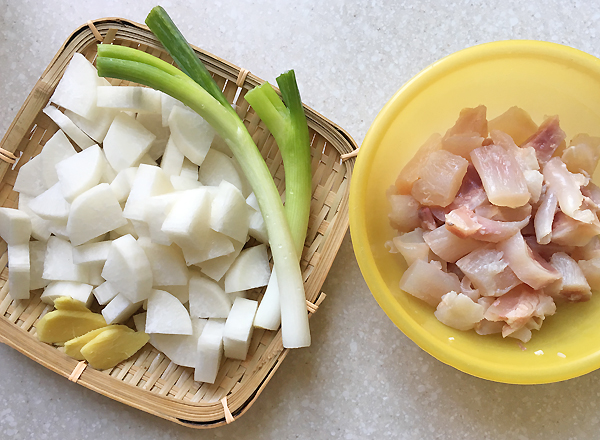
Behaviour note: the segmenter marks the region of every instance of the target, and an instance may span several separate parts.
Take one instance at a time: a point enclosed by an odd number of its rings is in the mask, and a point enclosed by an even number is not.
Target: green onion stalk
[[[290,70],[276,79],[287,107],[269,83],[265,83],[248,92],[245,98],[268,128],[278,144],[284,165],[286,190],[285,199],[285,212],[295,244],[298,259],[300,259],[304,245],[310,213],[311,191],[311,161],[310,142],[307,123],[296,81],[294,71]],[[281,320],[281,305],[279,297],[277,272],[274,270],[254,320],[255,326],[273,330],[279,327]]]
[[[147,53],[127,47],[101,44],[98,48],[97,68],[100,76],[109,77],[136,82],[161,91],[184,103],[207,121],[227,143],[245,174],[257,198],[267,228],[275,269],[278,274],[281,305],[282,338],[284,347],[291,348],[310,346],[310,334],[304,289],[295,243],[290,230],[279,194],[267,166],[245,126],[203,65],[162,7],[155,7],[148,16],[146,22],[179,66],[181,70]]]

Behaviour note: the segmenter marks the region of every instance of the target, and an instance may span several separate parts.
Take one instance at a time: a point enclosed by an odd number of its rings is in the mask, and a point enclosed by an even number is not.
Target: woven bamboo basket
[[[182,425],[195,428],[208,428],[230,423],[246,412],[260,394],[284,359],[288,350],[282,348],[281,333],[256,329],[253,335],[248,356],[244,361],[226,359],[222,364],[215,385],[193,381],[193,369],[175,365],[163,354],[148,344],[135,355],[110,370],[98,371],[72,359],[53,346],[39,342],[36,336],[36,322],[53,307],[40,302],[41,289],[33,292],[30,300],[14,301],[8,294],[7,244],[0,240],[0,340],[47,368],[88,388],[123,403]],[[171,58],[146,26],[117,17],[91,21],[74,31],[45,70],[10,126],[0,145],[0,206],[17,207],[18,196],[13,187],[19,167],[40,152],[46,142],[59,128],[41,111],[46,105],[74,52],[80,52],[93,63],[98,42],[135,47],[172,63]],[[325,296],[320,290],[348,227],[348,204],[349,184],[357,146],[348,134],[316,112],[305,106],[311,136],[313,180],[310,223],[301,262],[309,314],[314,313]],[[244,99],[245,93],[263,81],[249,72],[199,49],[194,48],[230,102],[234,103],[269,167],[280,192],[284,191],[284,173],[280,154],[272,136]],[[129,85],[121,81],[111,79],[112,85]],[[15,157],[20,157],[15,167]]]

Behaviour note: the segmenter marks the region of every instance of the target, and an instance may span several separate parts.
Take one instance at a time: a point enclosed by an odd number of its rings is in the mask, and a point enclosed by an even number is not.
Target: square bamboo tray
[[[12,347],[45,367],[90,389],[123,403],[182,425],[195,428],[208,428],[230,423],[246,412],[260,394],[289,351],[282,348],[281,333],[256,329],[245,361],[227,359],[222,363],[215,385],[193,381],[193,369],[179,366],[148,344],[132,357],[109,370],[99,371],[77,362],[54,347],[37,341],[35,326],[40,317],[53,308],[39,301],[42,289],[33,291],[30,300],[14,301],[8,294],[7,244],[0,240],[0,341]],[[17,208],[18,196],[13,187],[20,165],[39,154],[46,142],[59,129],[41,110],[46,106],[68,63],[76,51],[93,62],[96,56],[96,47],[99,42],[135,47],[172,63],[171,58],[146,26],[120,18],[108,18],[91,21],[77,29],[65,42],[42,75],[23,105],[0,144],[0,206]],[[320,290],[348,227],[348,206],[349,184],[357,147],[352,138],[343,130],[313,110],[305,106],[311,137],[313,182],[310,223],[301,262],[309,313],[314,313],[325,296]],[[244,99],[245,92],[264,82],[249,72],[200,49],[194,48],[230,102],[234,103],[269,167],[280,192],[284,191],[284,175],[282,161],[274,139]],[[13,170],[11,153],[20,158]],[[111,80],[112,85],[129,85],[121,80]]]

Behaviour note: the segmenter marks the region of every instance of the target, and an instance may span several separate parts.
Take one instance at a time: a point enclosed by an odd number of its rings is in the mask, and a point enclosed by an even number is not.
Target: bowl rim
[[[350,232],[355,255],[363,276],[373,296],[386,314],[399,329],[423,350],[442,362],[470,375],[497,382],[513,384],[538,384],[558,382],[583,375],[600,368],[600,350],[596,353],[563,365],[533,369],[529,371],[507,368],[489,361],[478,360],[475,364],[472,357],[454,350],[447,350],[447,345],[435,338],[431,338],[428,332],[415,322],[405,310],[397,306],[397,302],[379,274],[375,260],[370,250],[362,208],[367,196],[366,190],[368,175],[367,171],[373,163],[378,145],[398,113],[416,96],[439,78],[474,61],[505,55],[526,55],[541,58],[559,59],[571,63],[575,63],[585,70],[591,70],[600,78],[600,59],[580,50],[561,44],[535,40],[502,40],[469,47],[446,56],[428,66],[413,77],[398,90],[379,112],[369,129],[360,148],[351,182],[350,195]]]

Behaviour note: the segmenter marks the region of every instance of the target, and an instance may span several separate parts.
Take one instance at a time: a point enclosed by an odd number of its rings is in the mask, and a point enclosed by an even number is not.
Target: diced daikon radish
[[[199,179],[204,185],[211,186],[217,186],[224,180],[234,185],[241,191],[243,190],[242,182],[237,170],[232,159],[222,152],[211,149],[209,150],[203,163],[199,171]]]
[[[148,298],[152,290],[152,271],[149,261],[141,247],[131,235],[125,235],[112,242],[112,246],[102,272],[102,277],[113,284],[114,286],[118,286],[119,292],[128,298],[131,302],[136,303]]]
[[[114,240],[125,235],[132,235],[135,239],[139,238],[131,220],[127,220],[127,224],[109,232],[109,240]]]
[[[156,196],[172,192],[174,189],[168,177],[161,168],[153,166],[141,164],[138,169],[126,204],[123,213],[124,217],[133,220],[144,221],[144,203],[149,197]]]
[[[231,159],[241,181],[241,185],[242,185],[241,191],[245,198],[246,198],[251,194],[253,190],[252,187],[240,165],[237,160],[233,156]]]
[[[134,166],[138,166],[142,164],[154,166],[154,167],[158,167],[158,163],[147,153],[146,152],[139,160],[135,162]]]
[[[156,290],[161,290],[165,291],[169,293],[178,299],[182,304],[186,304],[189,300],[189,283],[185,285],[156,286],[155,287]]]
[[[29,207],[35,214],[44,219],[49,220],[56,220],[62,222],[66,222],[70,211],[71,204],[65,199],[59,183],[57,183],[29,202]]]
[[[238,241],[243,242],[247,241],[248,227],[248,211],[246,202],[241,192],[233,185],[226,181],[222,181],[219,185],[211,205],[211,219],[210,224],[212,229],[222,233]]]
[[[192,162],[197,165],[201,165],[205,158],[215,134],[215,130],[201,117],[196,113],[188,109],[178,106],[174,106],[169,117],[169,125],[171,132],[171,136],[178,149]]]
[[[102,310],[102,314],[107,324],[115,324],[124,322],[132,316],[141,306],[141,301],[133,303],[126,296],[120,293],[110,301]]]
[[[225,292],[222,287],[214,281],[204,277],[194,272],[190,278],[189,287],[190,316],[200,318],[227,318],[232,306],[231,298]]]
[[[103,172],[101,176],[100,183],[105,183],[110,184],[116,177],[118,173],[112,168],[108,162],[106,162],[106,165]]]
[[[13,188],[14,191],[33,197],[35,197],[41,194],[47,189],[43,177],[43,166],[42,159],[39,155],[32,158],[21,166],[17,175]]]
[[[468,160],[443,150],[431,152],[422,167],[417,181],[413,183],[411,195],[423,205],[433,205],[445,207],[453,201],[461,185],[463,178],[467,172]]]
[[[48,228],[51,234],[60,238],[68,241],[69,239],[66,229],[67,221],[65,220],[49,220],[49,224]]]
[[[22,244],[18,244],[8,245],[9,293],[13,299],[28,299],[30,296],[30,266],[29,243],[24,243]]]
[[[78,127],[68,117],[55,107],[49,105],[42,111],[59,126],[69,138],[71,138],[81,149],[85,149],[97,144]]]
[[[148,299],[146,323],[145,333],[177,334],[184,335],[192,335],[193,331],[189,313],[180,301],[172,295],[165,291],[157,290],[153,290]]]
[[[57,237],[50,237],[47,244],[47,248],[44,263],[44,269],[42,277],[47,280],[58,281],[70,281],[84,283],[88,280],[88,272],[85,265],[73,264],[73,246],[67,241]]]
[[[271,274],[266,245],[263,244],[243,250],[239,255],[230,268],[225,276],[225,291],[230,292],[246,290],[267,285]]]
[[[88,278],[87,283],[95,287],[101,285],[106,281],[102,278],[101,274],[103,269],[104,263],[102,262],[94,262],[92,263],[83,263],[87,266],[88,274]]]
[[[100,305],[105,305],[115,298],[119,292],[110,282],[106,281],[93,289],[93,293],[96,299]]]
[[[401,289],[435,307],[438,305],[443,295],[451,291],[460,291],[460,283],[457,275],[453,273],[446,273],[438,266],[433,262],[428,263],[422,260],[416,260],[403,274],[399,285]]]
[[[104,263],[108,257],[111,246],[111,241],[101,241],[98,242],[80,245],[73,248],[73,261],[75,264],[94,263],[100,262]]]
[[[224,236],[210,229],[210,206],[212,199],[210,191],[205,187],[183,192],[174,204],[163,224],[162,229],[172,240],[182,248],[187,264],[198,263],[222,255],[226,255],[234,251],[231,241]]]
[[[191,318],[193,331],[192,335],[158,334],[159,333],[150,334],[150,339],[149,343],[164,354],[174,363],[181,366],[190,367],[194,368],[196,364],[198,340],[207,322],[205,319]],[[137,331],[144,332],[146,323],[146,313],[140,313],[133,317]]]
[[[62,77],[49,101],[70,110],[84,117],[90,117],[96,104],[96,90],[98,82],[98,76],[96,68],[80,53],[75,53],[68,64]]]
[[[182,168],[179,176],[193,180],[198,180],[199,170],[197,165],[185,157],[182,164]]]
[[[500,146],[492,144],[473,150],[470,155],[474,166],[480,176],[488,198],[491,203],[498,206],[505,206],[514,208],[519,207],[528,202],[531,196],[529,192],[523,172],[515,158]]]
[[[58,178],[56,168],[56,164],[76,154],[75,150],[63,131],[59,129],[46,143],[39,156],[42,158],[42,174],[46,188],[49,188],[58,182]]]
[[[246,199],[246,202],[249,206],[250,207],[256,211],[260,211],[260,207],[259,206],[258,201],[253,191]]]
[[[106,108],[95,107],[92,112],[92,115],[88,118],[84,118],[69,110],[65,110],[65,115],[70,118],[75,125],[96,142],[101,143],[104,139],[112,122],[118,113],[117,110]]]
[[[130,111],[138,113],[161,113],[161,101],[160,92],[150,88],[133,86],[122,87],[109,87],[99,86],[97,89],[97,106],[100,107],[116,109],[126,111]]]
[[[173,186],[175,191],[182,191],[199,188],[203,186],[200,182],[191,178],[183,176],[170,176],[170,181]]]
[[[184,156],[174,143],[172,137],[170,137],[166,145],[164,153],[161,160],[161,167],[166,174],[170,176],[180,176],[184,160]]]
[[[168,119],[174,106],[186,107],[185,105],[171,96],[161,92],[161,105],[162,127],[168,127],[169,125]]]
[[[120,203],[126,201],[130,193],[138,168],[136,167],[129,167],[131,168],[126,168],[118,172],[117,176],[115,178],[110,184],[111,189],[114,193]]]
[[[227,255],[204,261],[200,263],[196,264],[204,274],[216,281],[220,281],[236,259],[240,253],[244,245],[244,243],[232,240],[234,251]]]
[[[0,208],[0,237],[9,245],[26,244],[29,240],[31,233],[31,221],[28,215],[22,211],[11,208]]]
[[[37,240],[42,241],[47,241],[50,236],[49,226],[49,222],[36,214],[28,207],[29,203],[33,198],[23,193],[20,193],[19,198],[18,209],[22,211],[27,214],[30,218],[32,228],[31,232],[31,236]]]
[[[136,118],[142,125],[156,136],[156,138],[153,142],[147,154],[155,161],[159,158],[164,155],[167,142],[170,136],[170,131],[168,127],[162,127],[162,114],[138,113]]]
[[[268,237],[268,233],[264,219],[261,212],[252,210],[249,214],[248,223],[248,234],[260,242],[265,244],[269,243]]]
[[[188,285],[188,270],[181,250],[175,246],[166,246],[150,242],[150,240],[140,238],[138,242],[144,251],[150,263],[153,275],[153,282],[155,286],[184,285]]]
[[[218,372],[223,352],[223,334],[225,323],[221,320],[209,319],[204,328],[198,340],[197,351],[197,361],[195,367],[194,380],[201,382],[214,383]]]
[[[438,305],[434,314],[439,321],[448,326],[456,329],[464,331],[472,329],[475,325],[483,319],[484,311],[484,307],[472,300],[464,294],[452,291],[442,296],[441,301]]]
[[[124,226],[127,222],[122,213],[121,208],[116,197],[108,184],[102,183],[88,190],[76,198],[72,204],[68,219],[67,228],[67,232],[73,245],[77,246],[119,227]]]
[[[237,292],[231,292],[226,294],[231,298],[232,303],[238,298],[247,298],[248,292],[249,291],[239,291]]]
[[[56,165],[56,169],[62,193],[66,200],[70,203],[79,195],[98,184],[107,165],[106,159],[100,147],[95,145],[62,161]]]
[[[176,201],[180,197],[181,193],[175,192],[162,195],[150,197],[144,202],[144,220],[148,226],[151,240],[155,243],[169,246],[173,242],[166,233],[161,229],[164,222]]]
[[[49,281],[42,278],[44,266],[44,262],[46,250],[46,242],[38,241],[29,241],[30,263],[30,289],[34,290],[48,286]]]
[[[86,307],[90,307],[92,300],[92,293],[93,286],[84,283],[65,281],[53,281],[48,284],[40,298],[42,302],[53,305],[55,300],[59,297],[63,296],[67,296],[79,301],[86,305]]]
[[[120,112],[114,119],[103,142],[103,146],[106,157],[110,165],[118,172],[122,170],[133,166],[146,154],[150,147],[156,136],[148,130],[139,122],[132,117]]]
[[[91,117],[96,104],[96,88],[98,84],[98,73],[95,67],[80,53],[74,53],[62,77],[49,101],[70,110],[86,118]]]
[[[391,226],[402,232],[408,232],[420,226],[420,220],[418,215],[418,211],[420,206],[418,202],[410,195],[405,195],[389,194],[388,198],[391,208],[390,212],[388,216]]]
[[[257,301],[241,298],[236,298],[225,324],[223,335],[224,354],[226,358],[234,359],[245,360],[247,355],[248,350],[253,331],[253,323],[258,304]]]

